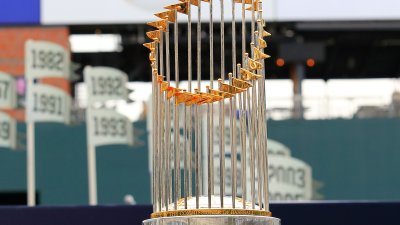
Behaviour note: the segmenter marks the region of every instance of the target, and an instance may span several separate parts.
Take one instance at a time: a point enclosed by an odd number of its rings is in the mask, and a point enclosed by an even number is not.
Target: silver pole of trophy
[[[180,176],[181,172],[180,163],[180,137],[179,114],[179,105],[175,103],[174,114],[175,114],[174,119],[174,138],[175,136],[174,144],[175,148],[174,177],[175,182],[174,183],[174,206],[177,210],[177,203],[181,196],[181,188],[180,190],[181,183]],[[177,13],[176,9],[172,11],[175,13],[174,30],[174,45],[175,67],[175,83],[177,88],[179,88],[179,47],[178,30]]]
[[[195,147],[196,153],[195,159],[196,163],[195,167],[196,175],[195,183],[196,191],[196,208],[200,208],[200,197],[202,190],[202,171],[201,164],[202,166],[201,159],[202,153],[201,144],[201,125],[202,119],[200,113],[200,103],[196,107],[196,149]],[[202,30],[201,21],[202,12],[201,1],[198,1],[198,9],[197,32],[197,91],[201,91],[201,46],[201,34]]]
[[[209,159],[208,165],[209,163],[208,171],[209,175],[208,180],[208,204],[210,208],[213,194],[214,196],[214,179],[215,181],[214,174],[214,104],[211,102],[208,107],[209,107],[209,116],[208,114],[209,122],[209,138],[208,142],[209,148],[209,156],[208,161]],[[210,50],[209,48],[210,54],[210,85],[207,90],[210,94],[210,89],[214,89],[214,32],[213,9],[213,0],[210,0],[209,13],[210,18],[209,23],[209,32]]]
[[[185,110],[185,152],[186,156],[184,162],[185,171],[184,186],[185,192],[184,190],[185,202],[185,210],[189,206],[187,205],[188,197],[191,196],[191,156],[192,148],[191,144],[192,122],[191,107],[186,107]],[[187,34],[188,40],[188,56],[187,54],[188,62],[188,91],[191,93],[192,89],[191,85],[192,81],[192,33],[191,4],[189,3],[187,4],[188,18],[187,22],[188,36]]]
[[[166,119],[167,123],[166,130],[166,150],[165,148],[167,159],[165,159],[167,162],[167,169],[166,167],[167,175],[167,181],[166,192],[168,200],[167,203],[167,208],[170,203],[172,203],[172,179],[171,168],[172,170],[171,161],[171,108],[171,104],[170,99],[167,99],[166,103]],[[170,85],[171,78],[170,59],[170,37],[168,16],[166,19],[166,31],[165,35],[166,47],[166,77],[168,85]],[[156,123],[156,121],[153,122]]]
[[[160,30],[156,39],[152,35],[153,42],[143,44],[150,50],[153,75],[153,106],[152,171],[153,212],[150,219],[143,222],[144,225],[176,225],[202,224],[206,225],[223,224],[248,225],[280,225],[280,220],[271,216],[268,198],[268,168],[265,84],[265,75],[264,60],[270,57],[263,52],[267,45],[264,38],[270,35],[264,29],[264,23],[262,17],[262,0],[232,0],[231,10],[220,0],[218,9],[213,7],[213,0],[203,0],[209,4],[209,51],[210,81],[202,81],[202,39],[208,32],[202,28],[202,0],[179,0],[176,4],[167,6],[165,11],[154,14],[162,20],[148,24]],[[187,15],[188,39],[187,52],[188,74],[188,86],[184,89],[180,89],[179,78],[179,42],[178,23],[178,13]],[[214,83],[214,15],[220,13],[220,78],[216,87]],[[176,86],[171,85],[170,37],[169,22],[174,24],[173,34],[175,78]],[[192,40],[192,7],[197,7],[197,39]],[[246,10],[251,12],[251,44],[246,43]],[[225,37],[225,18],[231,14],[232,36]],[[232,63],[225,77],[225,54],[232,51]],[[195,40],[197,48],[196,66],[192,65],[192,47]],[[214,113],[219,114],[219,132],[214,133]],[[203,106],[207,106],[206,111],[206,126],[202,126]],[[236,23],[241,23],[241,35],[236,36]],[[174,142],[171,146],[171,121],[174,129]],[[241,10],[241,21],[236,21],[236,10]],[[192,68],[197,69],[197,80],[192,79]],[[229,113],[225,114],[225,100],[229,100]],[[182,124],[184,138],[180,141],[180,124]],[[225,163],[225,159],[226,154],[230,154],[230,163]],[[231,41],[232,45],[225,49],[225,41]],[[241,64],[236,64],[238,56],[242,57]],[[207,83],[205,92],[200,86]],[[219,112],[214,111],[214,106],[219,106]],[[219,153],[214,154],[214,148],[219,148]],[[238,38],[242,45],[237,49]],[[225,127],[225,120],[229,120],[228,127]],[[236,8],[237,2],[242,6]],[[164,82],[164,71],[167,75]],[[182,110],[184,116],[179,116]]]
[[[224,99],[219,102],[219,108],[220,112],[219,117],[219,124],[220,132],[219,136],[220,142],[220,155],[219,153],[220,161],[220,176],[219,180],[220,186],[220,208],[224,208],[225,181],[225,116],[225,103]],[[224,19],[224,0],[220,0],[220,10],[221,18],[220,23],[221,45],[221,80],[224,81],[225,79],[225,42]],[[219,87],[221,90],[221,86],[219,82]]]

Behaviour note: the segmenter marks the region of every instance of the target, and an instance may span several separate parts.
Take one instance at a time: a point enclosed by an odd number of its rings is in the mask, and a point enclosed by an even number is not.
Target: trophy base
[[[209,216],[203,215],[201,216],[184,216],[170,217],[166,217],[151,219],[143,221],[143,225],[222,225],[220,224],[227,225],[280,225],[280,219],[272,217],[260,216],[233,215],[211,215]]]

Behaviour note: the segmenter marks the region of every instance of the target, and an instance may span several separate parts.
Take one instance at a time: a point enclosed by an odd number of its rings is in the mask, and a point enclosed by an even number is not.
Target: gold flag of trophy
[[[263,4],[261,0],[230,0],[229,4],[224,0],[179,0],[175,4],[164,6],[164,10],[154,15],[158,18],[147,24],[153,29],[146,33],[150,41],[143,45],[150,50],[150,58],[152,70],[152,138],[151,142],[152,162],[152,190],[153,212],[150,219],[143,222],[144,225],[181,224],[191,224],[280,225],[280,220],[273,217],[269,209],[267,135],[265,84],[265,60],[271,57],[265,53],[267,46],[266,38],[272,35],[266,31],[262,13]],[[179,58],[179,50],[183,47],[187,50],[185,62],[188,66],[187,75],[189,81],[181,84],[179,66],[183,57]],[[210,56],[202,59],[202,48],[208,45],[201,42],[204,38],[208,39]],[[202,80],[202,65],[209,65],[210,80]],[[180,46],[178,41],[185,34],[188,46]],[[231,25],[231,36],[225,36],[225,24]],[[220,35],[218,42],[214,43],[215,20],[217,30]],[[178,20],[188,28],[184,33],[179,31]],[[232,65],[226,67],[227,51],[232,58]],[[202,28],[203,22],[208,22],[208,27]],[[233,46],[224,46],[229,41]],[[208,21],[202,19],[206,14]],[[229,21],[224,20],[229,15]],[[219,52],[213,53],[216,48]]]

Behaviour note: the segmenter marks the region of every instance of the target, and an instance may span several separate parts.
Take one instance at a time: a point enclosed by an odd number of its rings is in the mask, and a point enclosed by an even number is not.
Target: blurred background
[[[268,0],[263,7],[268,30],[272,35],[268,40],[267,53],[273,57],[266,62],[267,84],[268,134],[272,144],[268,147],[271,154],[284,152],[312,169],[312,186],[305,192],[312,193],[298,200],[400,200],[400,82],[400,2],[396,0],[304,0],[300,1],[282,0]],[[29,39],[52,41],[70,49],[73,63],[73,92],[74,102],[73,123],[69,125],[42,123],[37,125],[36,157],[37,161],[37,198],[40,205],[87,204],[88,195],[87,184],[86,131],[85,124],[86,88],[83,82],[82,73],[85,66],[107,66],[120,69],[129,75],[129,89],[133,90],[129,102],[109,102],[117,110],[130,118],[134,126],[135,146],[105,146],[97,149],[99,204],[120,204],[127,203],[150,204],[149,150],[148,137],[148,101],[151,96],[151,72],[147,51],[142,45],[146,40],[145,32],[149,30],[145,22],[154,21],[153,14],[172,1],[158,0],[145,1],[139,0],[1,0],[0,5],[0,70],[16,77],[20,105],[24,105],[25,84],[24,77],[24,42]],[[25,123],[18,123],[18,131],[20,135],[18,149],[14,151],[0,149],[0,204],[26,204],[26,180]],[[296,179],[296,175],[283,175],[278,170],[270,179],[278,193],[280,183]],[[187,44],[186,33],[187,26],[181,20],[180,55],[184,60]],[[206,33],[202,41],[204,58],[208,56],[209,39]],[[208,79],[209,69],[207,61],[203,60],[203,79]],[[215,52],[219,52],[219,28],[215,35]],[[289,196],[278,196],[274,200],[297,200]],[[187,63],[180,63],[180,71],[187,71]],[[231,33],[231,26],[226,25],[225,32]],[[215,26],[219,27],[219,21],[215,20]],[[203,23],[206,30],[209,23]],[[231,58],[228,51],[226,58]],[[227,60],[226,65],[233,64]]]

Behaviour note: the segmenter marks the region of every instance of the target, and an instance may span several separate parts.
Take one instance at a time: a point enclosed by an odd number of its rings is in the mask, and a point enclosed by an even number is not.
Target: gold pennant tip
[[[159,20],[147,23],[147,25],[148,25],[161,30],[165,32],[167,27],[167,20],[163,19]]]
[[[188,15],[189,9],[189,2],[181,2],[183,3],[172,4],[174,5],[169,5],[163,8],[171,10],[176,10],[176,11],[181,13],[184,14]]]
[[[154,42],[148,42],[150,43],[145,43],[142,45],[152,51],[155,50],[156,46],[156,43]]]
[[[146,35],[151,39],[155,41],[158,41],[159,40],[161,35],[161,31],[159,30],[156,30],[152,31],[146,32]]]
[[[260,79],[262,76],[251,72],[251,71],[241,68],[240,70],[241,78],[242,79],[247,81]]]
[[[166,10],[168,11],[161,12],[154,14],[156,16],[162,19],[168,20],[168,21],[172,22],[176,22],[176,20],[175,11],[173,10]]]
[[[268,32],[264,30],[262,36],[263,37],[267,37],[271,36],[271,33]]]

